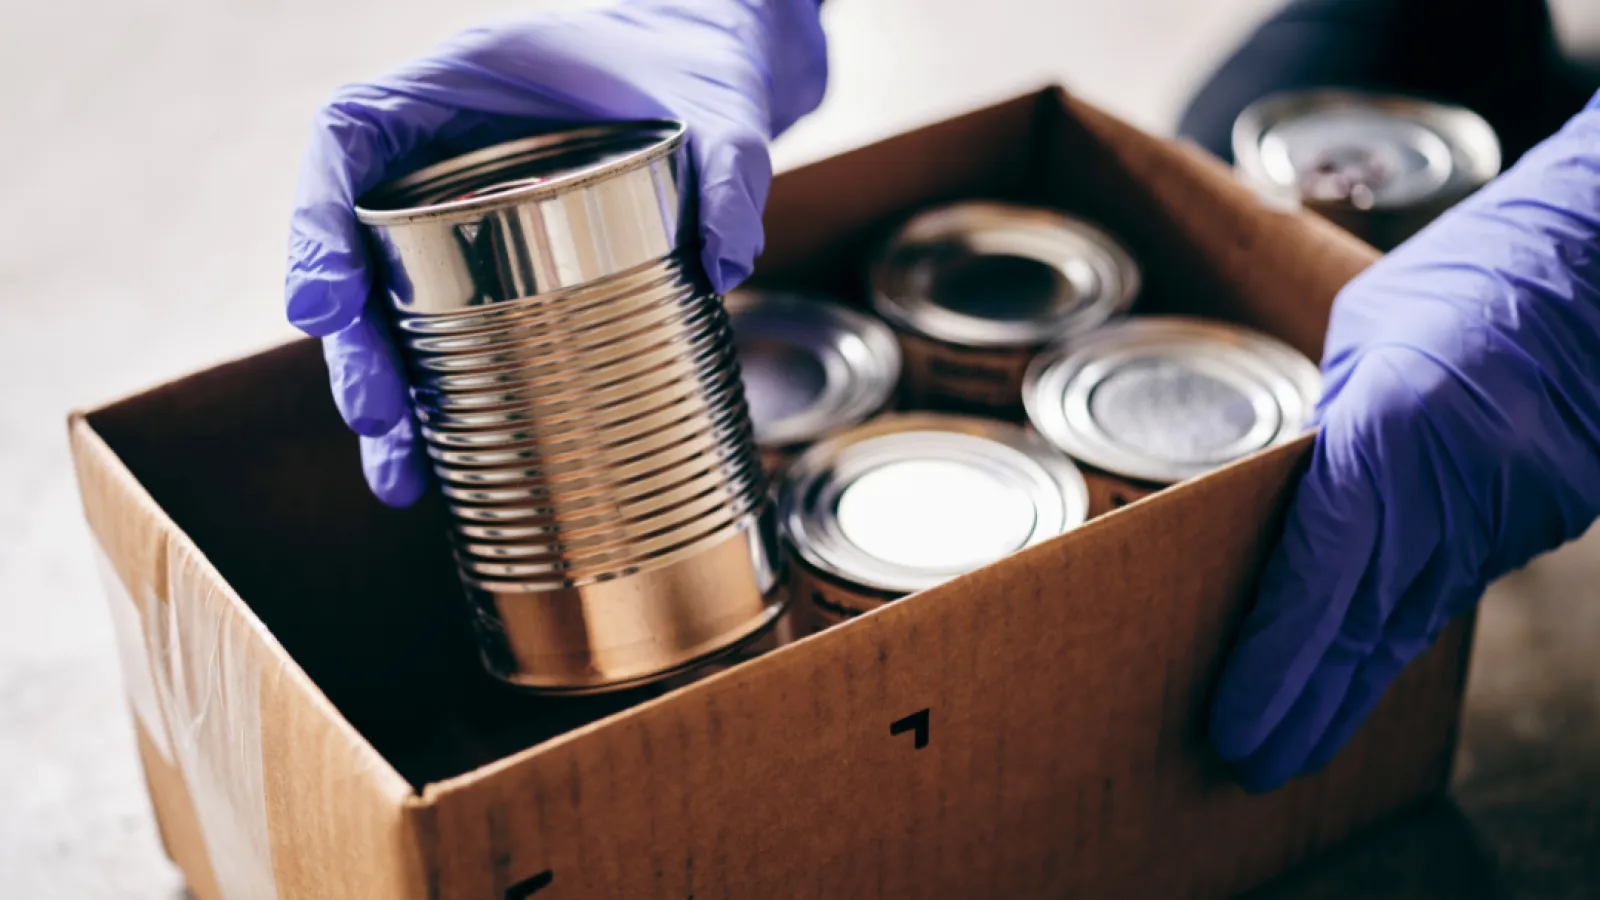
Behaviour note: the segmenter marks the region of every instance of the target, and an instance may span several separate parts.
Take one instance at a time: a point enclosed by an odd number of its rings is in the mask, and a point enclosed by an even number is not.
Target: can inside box
[[[593,699],[539,699],[516,695],[483,676],[465,618],[437,497],[401,513],[379,505],[362,482],[355,438],[345,430],[330,399],[318,346],[305,341],[188,379],[182,391],[159,389],[93,414],[90,421],[160,505],[195,542],[336,707],[416,787],[457,775],[661,694],[660,687]],[[1145,182],[1166,161],[1135,146],[1104,140],[1096,129],[1127,128],[1086,108],[1065,114],[1055,93],[1042,93],[904,136],[777,179],[768,206],[768,251],[761,261],[756,283],[822,290],[861,305],[866,261],[875,244],[910,213],[936,203],[971,197],[1054,206],[1099,222],[1126,243],[1144,267],[1146,281],[1139,311],[1212,316],[1263,330],[1316,357],[1331,295],[1267,296],[1247,279],[1230,282],[1222,261],[1206,256],[1172,216],[1173,197],[1157,198]],[[1191,197],[1204,216],[1244,215],[1230,206]]]

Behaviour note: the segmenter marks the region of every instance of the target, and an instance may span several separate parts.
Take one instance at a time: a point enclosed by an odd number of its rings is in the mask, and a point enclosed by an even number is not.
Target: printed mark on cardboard
[[[913,748],[919,750],[927,746],[930,739],[930,716],[931,708],[925,708],[895,721],[890,724],[890,736],[896,736],[909,732],[913,732]]]
[[[553,871],[548,869],[508,887],[505,892],[505,900],[525,900],[550,885],[553,880]]]

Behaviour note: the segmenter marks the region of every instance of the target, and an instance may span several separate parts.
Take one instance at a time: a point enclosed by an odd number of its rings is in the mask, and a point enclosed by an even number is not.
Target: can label
[[[900,595],[883,592],[833,579],[796,560],[791,559],[789,585],[797,632],[803,634],[819,631],[844,622],[898,599]]]
[[[1029,350],[981,349],[960,347],[901,332],[900,339],[905,361],[904,377],[906,401],[914,406],[950,406],[999,412],[1012,412],[1020,407],[1024,376],[1032,354]]]
[[[1134,481],[1081,466],[1089,496],[1089,515],[1091,519],[1119,509],[1163,489],[1161,485]]]

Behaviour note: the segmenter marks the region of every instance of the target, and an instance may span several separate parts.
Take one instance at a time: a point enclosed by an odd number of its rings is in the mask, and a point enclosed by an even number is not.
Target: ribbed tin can
[[[473,606],[483,657],[493,675],[544,693],[580,693],[619,689],[668,677],[751,640],[780,615],[775,526],[742,390],[728,318],[700,269],[683,128],[673,121],[595,125],[511,142],[437,164],[390,183],[362,200],[358,213],[381,252],[395,338],[408,367],[416,416],[451,516],[456,559]]]
[[[1234,125],[1232,140],[1236,169],[1241,179],[1268,198],[1287,205],[1299,202],[1385,251],[1393,248],[1498,174],[1502,163],[1500,143],[1490,124],[1469,109],[1402,96],[1324,89],[1278,93],[1253,103],[1242,112]]]

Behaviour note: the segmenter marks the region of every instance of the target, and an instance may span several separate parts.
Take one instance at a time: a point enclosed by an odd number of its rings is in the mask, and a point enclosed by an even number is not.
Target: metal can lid
[[[939,414],[889,415],[814,446],[790,466],[779,489],[779,524],[790,547],[809,566],[845,581],[881,591],[907,593],[933,586],[1071,529],[1086,520],[1088,501],[1086,483],[1074,464],[1023,428],[999,422]]]
[[[1180,317],[1151,317],[1116,323],[1048,348],[1032,362],[1025,378],[1024,403],[1031,423],[1051,443],[1079,461],[1117,475],[1157,483],[1179,482],[1300,434],[1310,425],[1320,390],[1319,370],[1308,358],[1276,339],[1235,325]]]
[[[1331,90],[1278,93],[1252,104],[1239,117],[1232,136],[1236,163],[1248,179],[1267,191],[1296,195],[1306,202],[1346,205],[1365,211],[1413,207],[1450,195],[1464,195],[1492,179],[1501,167],[1500,143],[1488,123],[1470,110],[1405,97]]]
[[[667,119],[596,124],[558,131],[499,144],[437,163],[381,185],[360,199],[356,210],[359,220],[371,226],[412,221],[475,214],[510,203],[535,200],[571,190],[594,180],[632,169],[672,153],[685,140],[684,124]]]
[[[1033,347],[1093,327],[1129,309],[1140,288],[1140,270],[1128,252],[1106,232],[1077,217],[1047,209],[980,201],[958,203],[919,213],[894,234],[878,256],[869,275],[873,307],[883,318],[911,332],[963,347]]]
[[[814,441],[834,432],[857,424],[885,407],[898,381],[901,364],[900,350],[890,330],[879,320],[813,294],[747,288],[732,292],[724,299],[731,319],[745,393],[757,441],[762,447],[777,448]]]

